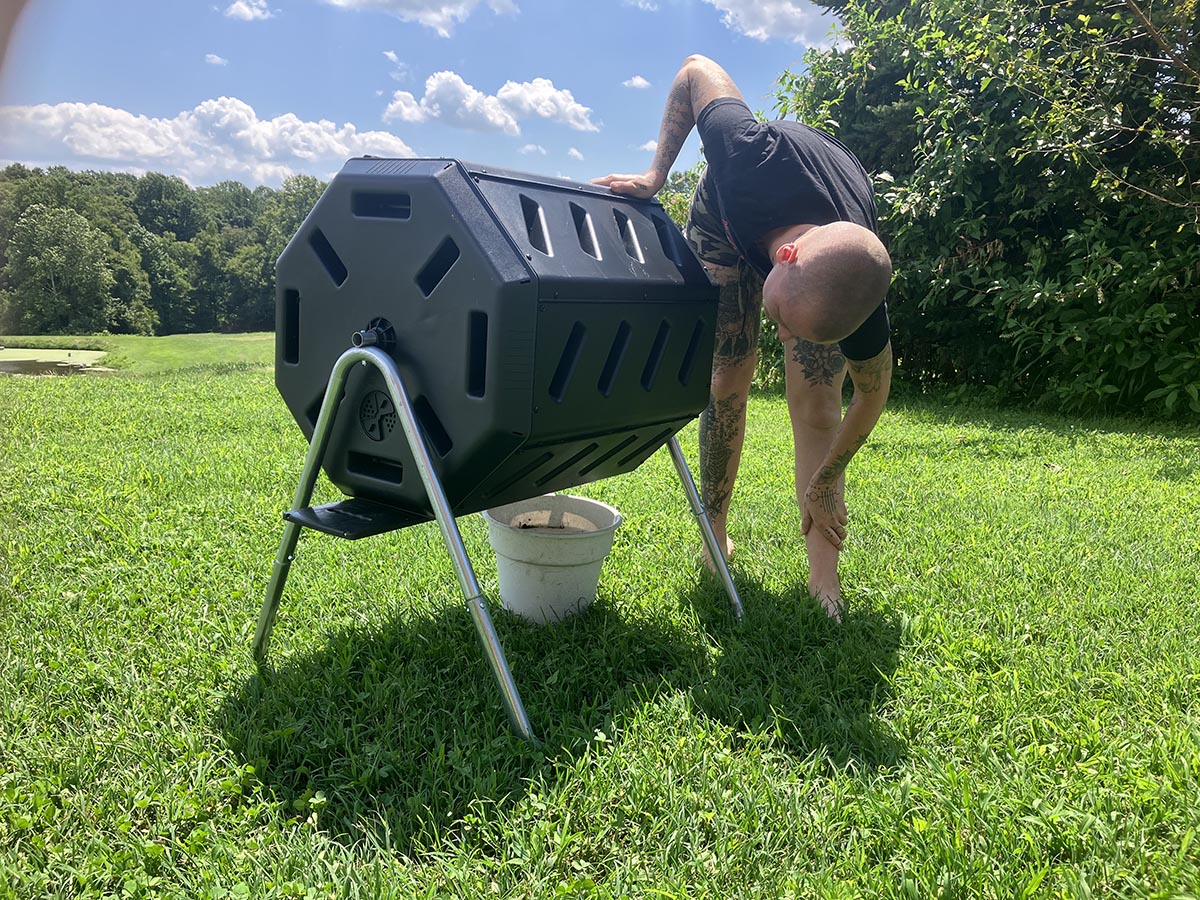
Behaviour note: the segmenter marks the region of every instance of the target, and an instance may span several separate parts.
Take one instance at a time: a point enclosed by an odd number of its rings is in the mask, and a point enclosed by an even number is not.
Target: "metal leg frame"
[[[716,568],[734,612],[735,619],[740,622],[743,618],[744,610],[737,590],[733,582],[724,553],[724,548],[719,546],[713,528],[705,510],[692,476],[676,437],[672,436],[668,442],[669,451],[677,472],[686,492],[694,516],[700,529],[702,537]]]
[[[364,345],[347,350],[334,365],[292,505],[294,511],[308,507],[350,370],[355,364],[373,365],[380,371],[400,418],[401,423],[458,577],[459,582],[512,725],[521,737],[536,744],[532,729],[507,663],[456,522],[420,432],[408,395],[391,358],[381,350]],[[286,524],[259,619],[253,646],[256,663],[263,665],[283,590],[294,555],[301,525],[289,520]]]

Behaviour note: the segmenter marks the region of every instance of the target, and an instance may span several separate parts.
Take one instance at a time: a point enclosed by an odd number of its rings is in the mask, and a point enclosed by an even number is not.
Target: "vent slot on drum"
[[[645,453],[672,433],[672,429],[667,429],[660,432],[633,451],[618,461],[617,466],[623,467],[640,455],[646,454]]]
[[[656,215],[653,219],[657,234],[664,253],[677,268],[682,265],[683,259],[676,232],[672,224],[664,218]]]
[[[536,201],[523,194],[519,194],[526,233],[531,246],[535,249],[547,256],[553,256],[553,251],[543,209]]]
[[[602,259],[593,224],[590,214],[580,206],[571,201],[570,207],[580,247],[587,254],[597,260]]]
[[[586,329],[582,322],[576,321],[567,340],[549,387],[550,397],[559,404],[563,401],[569,383],[580,358],[583,345],[586,334]]]
[[[321,263],[335,284],[339,287],[345,282],[348,276],[348,270],[324,234],[318,227],[310,233],[309,242]]]
[[[411,219],[411,197],[406,193],[391,193],[359,192],[352,192],[351,203],[352,213],[355,217],[406,220]]]
[[[653,344],[642,373],[641,384],[644,390],[648,391],[652,390],[655,381],[659,370],[670,334],[671,325],[664,319],[660,324]]]
[[[639,240],[632,222],[626,215],[619,210],[614,210],[614,216],[623,245],[628,256],[641,264],[645,263]]]
[[[622,321],[619,325],[599,380],[597,387],[601,395],[607,397],[611,394],[616,376],[626,350],[631,333],[631,325],[626,321]]]
[[[488,326],[488,315],[481,311],[470,311],[468,319],[467,395],[474,398],[484,398],[486,385]]]
[[[453,447],[453,442],[440,419],[426,398],[422,396],[413,401],[413,411],[428,442],[439,456],[445,457]]]
[[[347,455],[347,471],[352,474],[398,485],[403,483],[403,465],[399,462],[351,450]]]
[[[295,365],[299,363],[299,336],[300,296],[299,291],[292,289],[286,289],[284,295],[282,348],[283,360],[286,364]]]
[[[579,476],[584,476],[633,443],[637,440],[637,435],[632,435],[610,449],[579,471]]]
[[[577,464],[599,448],[598,444],[593,442],[575,454],[565,462],[561,464],[534,482],[535,486],[541,488],[562,474],[568,469]]]
[[[691,377],[696,355],[705,331],[705,324],[702,319],[698,319],[694,328],[678,372],[678,382],[686,388]]]
[[[446,237],[430,259],[416,276],[416,282],[425,297],[429,297],[445,277],[461,254],[456,244],[451,238]]]

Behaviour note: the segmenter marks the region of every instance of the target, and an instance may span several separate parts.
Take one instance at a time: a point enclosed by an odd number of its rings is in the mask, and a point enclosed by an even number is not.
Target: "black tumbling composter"
[[[616,196],[604,188],[442,159],[350,159],[326,190],[277,262],[276,385],[311,445],[260,620],[255,650],[261,663],[301,526],[355,539],[434,518],[438,519],[515,723],[525,736],[532,737],[452,517],[631,471],[668,443],[707,543],[712,535],[674,437],[708,402],[718,289],[658,202]],[[317,508],[307,506],[318,466],[349,499]],[[736,612],[741,608],[724,565],[720,568]]]
[[[306,436],[311,436],[332,366],[356,333],[375,329],[379,347],[395,358],[450,503],[459,515],[633,470],[707,405],[717,292],[673,223],[657,203],[616,198],[605,189],[464,165],[456,161],[355,159],[334,180],[278,261],[277,386]],[[323,460],[326,473],[347,495],[378,500],[429,519],[433,513],[378,372],[358,370],[348,380],[344,409]]]

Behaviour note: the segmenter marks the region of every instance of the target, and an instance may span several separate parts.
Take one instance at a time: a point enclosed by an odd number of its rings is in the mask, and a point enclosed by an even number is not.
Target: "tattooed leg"
[[[727,534],[727,518],[744,442],[748,394],[753,377],[757,351],[760,293],[755,294],[753,280],[748,284],[735,267],[717,267],[713,275],[721,286],[709,405],[699,419],[701,497],[720,546],[724,547],[727,559],[734,547]],[[713,564],[705,547],[705,564],[712,570]]]
[[[790,346],[785,365],[788,405],[792,424],[795,449],[795,473],[797,502],[802,503],[802,495],[829,450],[842,417],[842,387],[846,372],[846,361],[836,346],[817,344],[798,339]],[[841,619],[842,598],[838,570],[838,550],[814,530],[804,537],[809,566],[808,589],[810,595],[818,599],[831,617]],[[837,502],[844,498],[844,474],[837,483]]]

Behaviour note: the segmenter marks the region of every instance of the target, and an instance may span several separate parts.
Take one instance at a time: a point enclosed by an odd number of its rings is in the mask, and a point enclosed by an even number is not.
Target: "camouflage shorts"
[[[707,169],[697,183],[684,231],[685,236],[702,261],[709,266],[737,270],[736,280],[722,286],[720,294],[715,351],[715,364],[737,363],[753,354],[758,338],[763,279],[741,256],[729,240],[712,194]]]
[[[730,242],[719,214],[719,207],[710,193],[709,174],[707,168],[698,180],[692,199],[684,232],[686,238],[704,262],[717,266],[732,267],[738,264],[740,255]]]
[[[736,270],[736,279],[722,285],[720,293],[714,363],[717,368],[727,364],[736,364],[753,356],[758,340],[763,281],[762,276],[744,260],[728,238],[711,190],[707,169],[698,180],[683,233],[702,261],[709,266]]]

